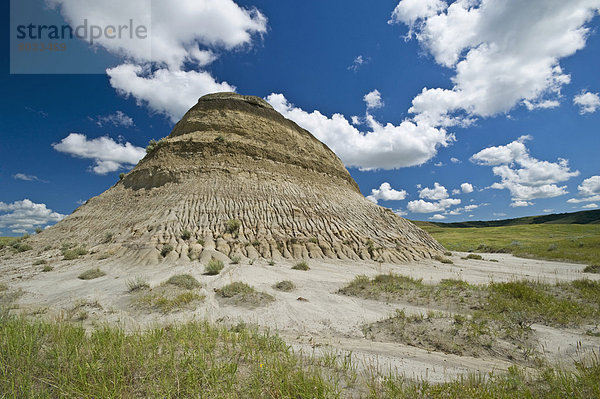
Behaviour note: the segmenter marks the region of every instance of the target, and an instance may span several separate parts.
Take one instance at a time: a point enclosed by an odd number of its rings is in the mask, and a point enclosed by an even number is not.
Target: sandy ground
[[[0,281],[15,290],[20,289],[24,294],[18,299],[19,311],[59,319],[64,318],[77,301],[98,302],[102,308],[89,308],[89,318],[82,323],[88,328],[104,322],[116,323],[128,330],[146,328],[171,322],[201,319],[232,324],[242,321],[274,330],[297,350],[309,354],[335,351],[341,353],[351,352],[358,365],[366,369],[397,372],[408,377],[423,378],[436,382],[446,380],[471,371],[505,370],[511,363],[493,358],[474,358],[427,351],[419,348],[395,343],[376,342],[364,338],[361,326],[389,317],[396,309],[404,309],[408,313],[427,313],[427,308],[367,300],[342,295],[335,293],[356,276],[362,274],[372,276],[382,273],[394,272],[434,283],[446,278],[462,279],[471,283],[530,279],[553,283],[583,278],[600,279],[599,275],[581,273],[584,265],[518,258],[508,254],[482,254],[485,260],[461,260],[462,253],[453,253],[453,266],[432,261],[401,265],[325,260],[309,260],[310,271],[290,270],[294,262],[282,261],[273,266],[261,259],[250,265],[247,259],[236,265],[227,265],[219,276],[203,276],[204,266],[197,262],[186,262],[169,266],[164,264],[150,267],[131,266],[109,259],[103,260],[83,259],[72,261],[49,260],[54,271],[43,273],[40,266],[32,266],[33,261],[40,257],[6,256],[0,258]],[[207,297],[195,310],[166,314],[138,311],[131,305],[132,295],[127,292],[127,281],[139,275],[152,286],[159,285],[173,274],[191,273],[205,286],[199,291]],[[540,339],[540,349],[551,361],[569,363],[583,352],[600,349],[600,338],[585,335],[585,329],[565,330],[533,325]],[[270,305],[253,309],[220,305],[213,290],[235,281],[242,281],[274,296],[276,300]],[[80,273],[93,267],[100,267],[107,275],[87,282],[76,278]],[[271,286],[282,280],[292,280],[298,288],[288,293],[277,291]],[[300,296],[308,301],[298,300]]]

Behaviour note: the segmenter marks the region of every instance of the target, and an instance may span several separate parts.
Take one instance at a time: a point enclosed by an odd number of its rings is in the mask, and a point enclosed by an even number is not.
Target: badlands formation
[[[33,239],[33,243],[43,246],[58,242],[80,242],[93,252],[102,252],[126,262],[147,264],[232,257],[267,258],[370,260],[398,263],[430,258],[444,249],[425,232],[392,212],[366,200],[339,158],[325,145],[293,122],[283,117],[261,98],[230,93],[205,95],[185,115],[169,135],[150,148],[144,159],[118,183],[102,194],[89,200],[64,220]],[[165,246],[174,249],[166,254],[162,251]]]

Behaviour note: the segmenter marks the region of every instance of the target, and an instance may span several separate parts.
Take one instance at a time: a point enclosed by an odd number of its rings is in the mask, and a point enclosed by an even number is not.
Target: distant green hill
[[[593,210],[589,211],[584,211],[576,212],[524,217],[520,218],[499,220],[483,221],[470,221],[451,223],[413,221],[420,227],[427,226],[433,226],[453,228],[467,228],[490,227],[525,225],[538,224],[600,224],[600,210]]]

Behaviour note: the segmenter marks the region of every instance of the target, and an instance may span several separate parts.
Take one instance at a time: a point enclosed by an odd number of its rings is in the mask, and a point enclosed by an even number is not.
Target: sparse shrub
[[[203,239],[199,239],[198,238],[197,243],[203,246],[205,245],[205,240]]]
[[[161,251],[161,255],[163,258],[167,256],[170,252],[174,250],[173,246],[169,244],[164,244]]]
[[[302,262],[299,262],[291,268],[294,270],[299,270],[306,271],[310,270],[310,268],[306,262],[304,261],[300,261]]]
[[[269,259],[268,265],[270,266],[274,266],[276,264],[274,260],[272,258],[270,261]]]
[[[317,244],[318,242],[317,238],[313,237],[312,236],[309,240],[310,244],[311,243]]]
[[[584,268],[583,272],[588,273],[600,273],[600,265],[589,265]]]
[[[215,137],[214,141],[220,143],[224,143],[226,141],[224,137],[225,136],[219,135]]]
[[[217,295],[225,299],[230,303],[236,305],[250,306],[251,307],[263,305],[271,302],[275,299],[271,295],[261,292],[256,291],[253,287],[241,282],[233,282],[216,290]]]
[[[146,153],[148,154],[157,150],[162,146],[165,144],[164,138],[157,141],[153,139],[151,140],[146,148]]]
[[[252,241],[251,244],[252,246],[256,247],[260,246],[260,241],[259,241],[256,239]]]
[[[94,269],[91,269],[84,272],[79,275],[78,278],[82,280],[90,280],[98,278],[106,275],[106,273],[102,271],[98,268]]]
[[[186,241],[190,239],[191,237],[191,232],[187,229],[182,232],[181,238]]]
[[[433,257],[435,258],[434,259],[442,263],[447,264],[453,264],[453,261],[451,259],[443,257],[444,256],[437,255]]]
[[[226,229],[227,232],[233,234],[231,235],[237,236],[239,232],[239,230],[241,226],[241,221],[237,219],[231,219],[227,221],[225,225]]]
[[[20,253],[28,251],[33,249],[31,245],[22,243],[22,242],[19,241],[12,244],[12,248],[17,252]]]
[[[125,173],[120,173],[119,176],[119,180],[123,180],[126,175]]]
[[[86,249],[82,247],[78,247],[74,249],[75,253],[79,256],[82,256],[87,254],[88,253],[87,249]]]
[[[41,234],[39,233],[43,232],[43,229],[41,227],[36,227],[35,230],[36,235],[37,234]]]
[[[196,278],[188,274],[182,274],[180,275],[175,275],[169,278],[165,283],[179,287],[185,289],[190,290],[201,287],[201,285]]]
[[[285,292],[289,292],[295,289],[296,288],[295,284],[292,281],[286,280],[278,282],[274,285],[273,286],[274,289]]]
[[[110,232],[106,232],[104,236],[104,238],[102,242],[103,244],[107,244],[112,242],[114,237],[114,234]]]
[[[63,260],[73,260],[78,258],[79,257],[75,251],[73,250],[67,250],[63,252]]]
[[[482,260],[483,260],[482,256],[477,254],[470,253],[465,257],[461,258],[464,259]]]
[[[196,301],[201,301],[205,299],[205,295],[200,295],[194,292],[188,292],[190,291],[178,294],[173,297],[166,296],[162,294],[151,293],[143,296],[134,302],[138,306],[143,307],[147,307],[161,311],[163,313],[168,313],[175,310],[179,310],[185,307]]]
[[[249,260],[249,265],[253,265],[256,260],[255,258]]]
[[[219,260],[212,258],[207,264],[205,269],[205,273],[208,275],[217,275],[223,270],[224,266],[223,262]]]
[[[44,272],[49,272],[54,270],[54,268],[53,267],[49,265],[45,265],[42,269],[41,271]]]
[[[149,284],[141,277],[139,276],[134,277],[134,278],[127,281],[128,292],[131,293],[150,288]]]
[[[444,254],[446,256],[452,256],[452,252],[448,251],[445,251]]]
[[[43,265],[47,263],[47,261],[42,259],[36,261],[32,264],[35,266],[39,265]]]
[[[241,260],[241,257],[238,255],[234,255],[230,258],[231,260],[231,264],[239,264]]]

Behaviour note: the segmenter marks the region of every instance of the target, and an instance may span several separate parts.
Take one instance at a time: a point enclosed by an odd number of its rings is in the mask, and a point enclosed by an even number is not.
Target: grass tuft
[[[253,287],[241,282],[233,282],[216,290],[217,295],[223,299],[224,299],[226,304],[230,304],[249,307],[254,307],[266,305],[275,300],[271,295],[261,292],[256,291]]]
[[[583,272],[588,273],[600,273],[600,265],[589,265],[584,268]]]
[[[274,286],[273,284],[273,288],[279,290],[279,291],[288,292],[292,291],[296,288],[295,284],[292,281],[286,280],[278,282]]]
[[[308,262],[302,261],[300,262],[299,262],[292,267],[293,270],[297,270],[306,271],[310,270],[310,268],[307,263]]]
[[[146,280],[139,276],[134,277],[134,278],[127,281],[128,292],[131,293],[140,291],[146,289],[150,288],[150,287]]]
[[[190,290],[202,287],[201,286],[197,279],[192,276],[188,274],[181,274],[179,275],[175,275],[169,278],[164,284],[168,284],[173,285],[180,288]]]
[[[79,275],[78,278],[82,280],[90,280],[105,276],[107,274],[98,268],[95,269],[91,269],[84,272]]]
[[[169,244],[164,244],[161,251],[161,255],[163,258],[167,256],[167,254],[168,254],[174,250],[174,248],[173,246]]]
[[[208,263],[205,268],[205,274],[210,275],[217,275],[222,271],[224,267],[224,263],[222,261],[212,258]]]

